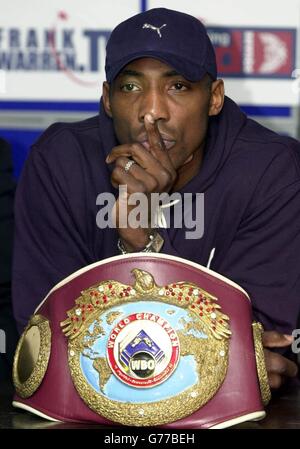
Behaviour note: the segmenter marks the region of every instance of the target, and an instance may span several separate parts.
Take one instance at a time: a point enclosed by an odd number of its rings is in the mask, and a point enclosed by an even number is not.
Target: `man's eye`
[[[130,92],[137,91],[138,89],[138,88],[135,84],[131,83],[127,83],[121,86],[121,90],[125,92]]]
[[[176,82],[178,83],[174,83],[171,87],[171,90],[182,91],[188,90],[187,89],[187,85],[186,87],[183,83],[179,82]]]

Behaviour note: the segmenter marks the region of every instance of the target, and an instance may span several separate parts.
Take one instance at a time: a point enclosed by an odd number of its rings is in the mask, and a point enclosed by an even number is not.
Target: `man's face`
[[[105,82],[103,95],[105,110],[112,117],[117,138],[120,144],[138,142],[148,149],[149,147],[144,122],[145,113],[150,113],[157,122],[158,128],[174,166],[176,170],[183,165],[195,152],[203,147],[207,130],[209,115],[212,115],[211,106],[211,89],[207,76],[197,83],[188,81],[165,63],[151,58],[142,58],[129,63],[119,74],[110,86]]]

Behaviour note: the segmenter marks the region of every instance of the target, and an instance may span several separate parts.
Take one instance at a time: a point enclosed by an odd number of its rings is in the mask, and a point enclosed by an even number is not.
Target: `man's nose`
[[[164,94],[164,93],[159,90],[155,89],[151,89],[143,94],[141,101],[139,113],[139,120],[144,123],[145,114],[150,113],[153,117],[155,121],[160,120],[165,120],[165,121],[169,120],[169,111],[167,99]]]

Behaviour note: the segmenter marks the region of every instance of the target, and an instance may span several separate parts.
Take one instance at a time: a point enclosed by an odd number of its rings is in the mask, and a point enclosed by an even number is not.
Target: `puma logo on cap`
[[[160,30],[164,27],[168,25],[166,24],[164,24],[160,27],[156,27],[148,23],[145,23],[142,28],[145,29],[151,29],[155,31],[157,31],[158,34],[160,38],[162,37],[161,32]]]

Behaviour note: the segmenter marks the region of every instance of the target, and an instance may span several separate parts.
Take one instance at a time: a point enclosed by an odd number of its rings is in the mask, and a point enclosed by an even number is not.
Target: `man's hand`
[[[140,143],[125,144],[115,147],[107,157],[107,163],[111,163],[115,162],[115,167],[112,173],[111,179],[113,186],[117,188],[120,185],[126,185],[128,195],[135,193],[142,193],[148,196],[148,210],[144,212],[147,213],[150,221],[152,212],[150,209],[151,204],[150,195],[153,192],[168,192],[172,187],[176,179],[177,174],[159,131],[156,123],[150,114],[146,114],[144,122],[149,150]],[[151,232],[151,228],[150,224],[145,228],[120,227],[120,214],[126,209],[128,215],[134,206],[128,205],[128,196],[123,197],[119,196],[115,206],[116,225],[121,239],[127,250],[131,251],[138,251],[146,246],[149,241],[149,235]],[[128,172],[125,172],[124,168],[129,160],[135,161]]]
[[[295,363],[281,355],[271,351],[268,349],[264,349],[265,359],[268,376],[269,384],[272,389],[276,389],[280,387],[284,382],[286,378],[291,378],[296,376],[298,371],[297,365]],[[281,334],[275,331],[267,331],[263,333],[262,340],[264,348],[281,348],[286,347],[292,344],[293,340],[293,336]]]

